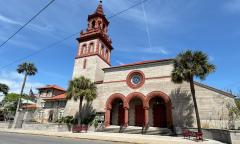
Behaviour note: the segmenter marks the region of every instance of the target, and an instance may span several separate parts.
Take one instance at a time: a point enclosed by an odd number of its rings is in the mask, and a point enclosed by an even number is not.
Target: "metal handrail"
[[[146,134],[146,133],[149,128],[149,123],[145,124],[143,122],[142,129],[142,134]]]
[[[144,134],[145,124],[146,123],[142,123],[142,127],[141,134]]]
[[[119,133],[122,133],[122,131],[125,125],[125,123],[122,123],[120,126]]]

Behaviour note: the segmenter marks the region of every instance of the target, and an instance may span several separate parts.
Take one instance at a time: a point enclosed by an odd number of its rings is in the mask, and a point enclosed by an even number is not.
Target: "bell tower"
[[[110,67],[110,61],[111,51],[113,50],[112,43],[112,42],[108,35],[108,30],[109,22],[105,16],[103,10],[102,1],[100,1],[99,5],[94,13],[88,16],[88,26],[86,30],[85,31],[81,31],[80,36],[81,37],[77,38],[78,44],[78,50],[77,55],[75,59],[74,69],[73,74],[73,78],[83,76],[89,78],[94,82],[103,80],[104,74],[103,70],[101,69],[105,68]]]

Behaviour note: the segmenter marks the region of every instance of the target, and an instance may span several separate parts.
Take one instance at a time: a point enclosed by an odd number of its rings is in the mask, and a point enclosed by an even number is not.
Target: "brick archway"
[[[128,111],[130,112],[129,116],[133,116],[135,117],[133,118],[127,118],[129,119],[128,123],[134,126],[142,126],[142,124],[146,124],[146,120],[147,120],[146,118],[148,115],[149,114],[145,112],[149,110],[148,109],[146,106],[146,96],[143,94],[138,92],[134,92],[129,94],[128,94],[127,98],[126,98],[129,109],[129,110],[133,108],[134,110],[134,113],[130,113],[133,112],[133,111]],[[139,98],[142,103],[142,105],[134,105],[134,107],[130,107],[130,102],[135,98]],[[134,121],[129,121],[132,120],[133,120],[134,119]]]
[[[146,96],[143,94],[138,92],[135,92],[128,94],[126,99],[128,106],[129,109],[129,104],[132,99],[137,97],[137,98],[141,99],[142,103],[143,103],[143,107],[146,108],[147,107],[146,102]]]
[[[128,105],[126,99],[126,98],[123,94],[117,93],[114,94],[112,94],[108,99],[106,103],[105,110],[106,111],[105,114],[105,126],[109,126],[110,124],[110,119],[112,118],[110,118],[112,106],[112,102],[116,99],[121,99],[123,103],[123,107],[125,110],[125,126],[127,121],[128,121],[127,116],[128,118]]]
[[[149,107],[149,104],[151,99],[157,97],[158,97],[162,98],[164,102],[166,107],[167,123],[168,128],[172,128],[173,124],[172,119],[172,104],[169,96],[166,94],[160,91],[154,91],[152,92],[148,94],[147,93],[146,103],[146,107],[150,108]]]
[[[123,103],[124,108],[128,108],[128,106],[126,98],[123,94],[119,93],[114,93],[116,94],[112,94],[108,99],[106,103],[106,109],[112,109],[112,102],[116,99],[120,99],[124,102]]]

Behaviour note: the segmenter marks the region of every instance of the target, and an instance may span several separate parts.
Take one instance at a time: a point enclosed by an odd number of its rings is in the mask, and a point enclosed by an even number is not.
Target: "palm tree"
[[[24,89],[27,78],[27,76],[32,76],[36,74],[37,73],[37,69],[33,63],[23,62],[25,63],[20,64],[17,69],[17,72],[20,74],[24,74],[24,79],[21,89],[20,97],[18,101],[17,110],[18,111],[19,109],[21,98],[23,94]]]
[[[9,89],[9,87],[5,84],[0,83],[0,92],[1,92],[5,95],[8,93]]]
[[[84,99],[88,102],[90,102],[94,100],[96,98],[97,94],[97,89],[95,83],[91,82],[91,80],[82,76],[80,78],[76,78],[70,81],[69,86],[67,90],[67,99],[71,99],[73,98],[76,102],[79,98],[80,101],[79,106],[78,123],[80,126],[81,122],[81,116],[82,104]]]
[[[189,82],[192,96],[194,104],[196,116],[197,124],[198,128],[198,132],[202,132],[200,120],[197,103],[196,101],[195,92],[194,81],[194,77],[199,78],[202,80],[204,80],[207,76],[209,74],[215,71],[215,66],[208,61],[208,56],[204,53],[200,51],[196,51],[194,52],[190,50],[188,50],[186,51],[181,53],[177,55],[177,56],[174,60],[174,68],[171,75],[172,75],[172,81],[175,83],[181,83],[184,81]]]

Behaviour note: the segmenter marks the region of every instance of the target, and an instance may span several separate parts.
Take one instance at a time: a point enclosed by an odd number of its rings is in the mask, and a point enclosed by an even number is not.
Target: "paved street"
[[[53,137],[41,136],[24,134],[6,133],[0,132],[0,144],[113,144],[113,142],[100,141],[86,140],[74,139],[57,137]]]

